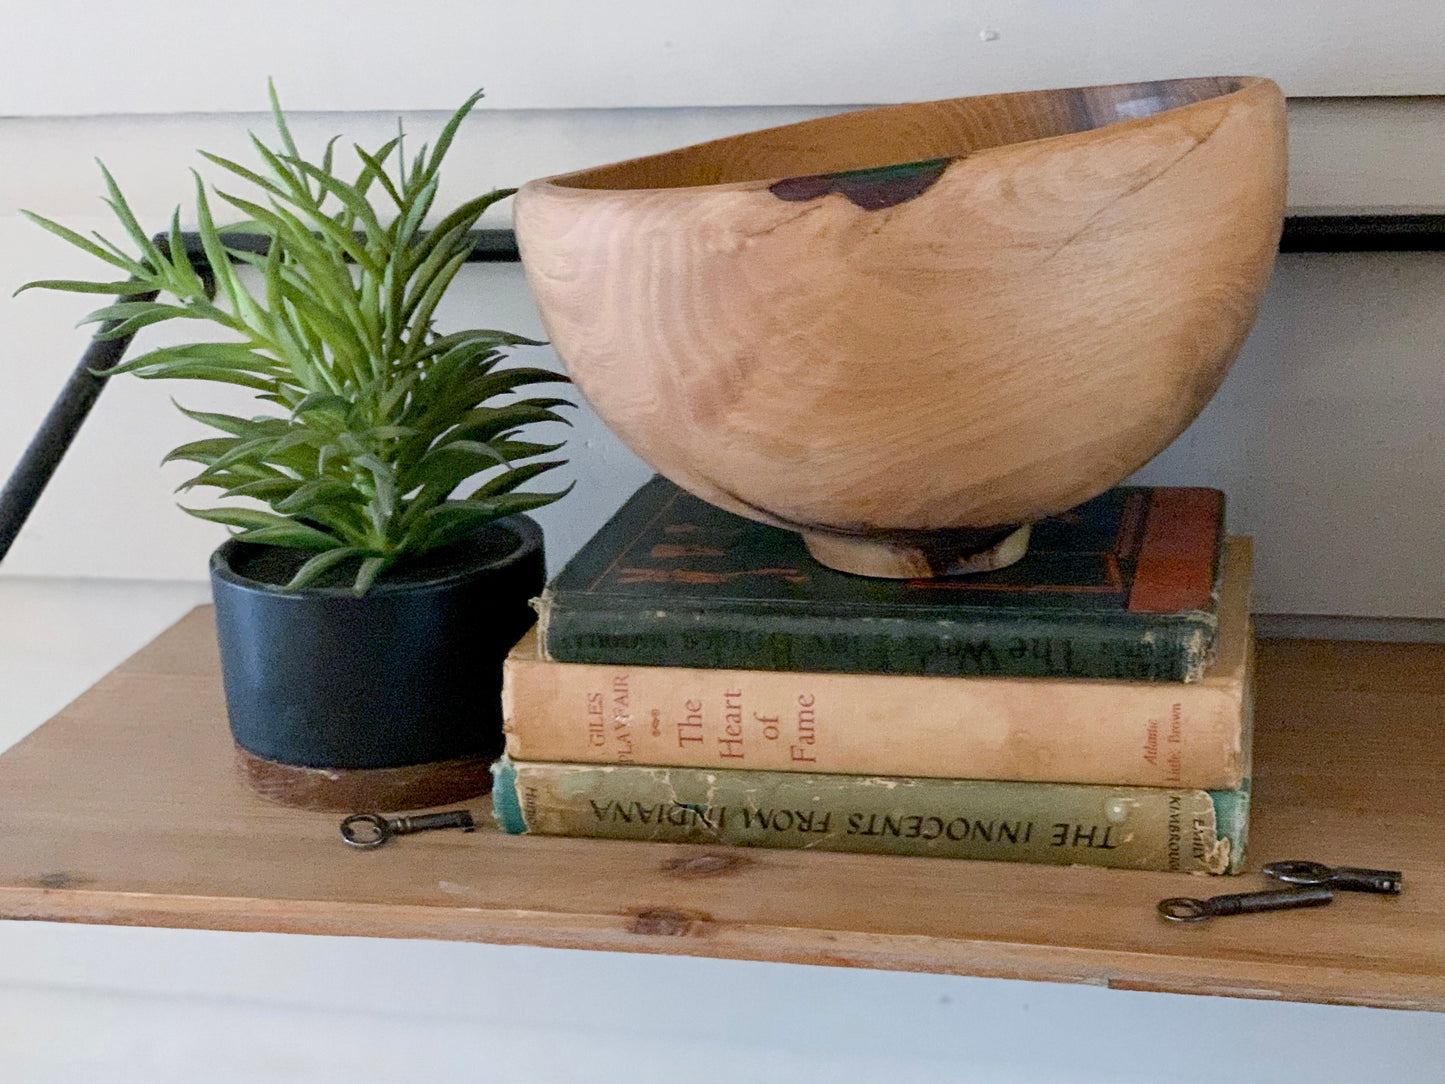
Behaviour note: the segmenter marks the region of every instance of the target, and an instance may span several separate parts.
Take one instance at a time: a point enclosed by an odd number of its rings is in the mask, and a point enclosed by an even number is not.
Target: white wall
[[[13,1084],[390,1084],[500,1082],[795,1084],[829,1081],[911,1084],[1190,1084],[1348,1081],[1352,1084],[1421,1084],[1436,1079],[1445,1051],[1445,1032],[1433,1014],[1141,993],[1059,985],[775,964],[425,942],[359,941],[308,936],[39,926],[17,931],[0,923],[0,971],[15,977],[0,986],[0,1069]]]
[[[194,147],[241,154],[269,72],[297,110],[297,129],[309,140],[342,131],[367,143],[387,138],[397,108],[420,134],[479,82],[493,93],[458,145],[445,201],[490,186],[825,112],[850,103],[1222,71],[1272,73],[1294,95],[1440,94],[1444,24],[1433,0],[1268,4],[1223,0],[1167,9],[1141,0],[893,3],[510,3],[348,0],[95,4],[55,0],[0,11],[0,298],[27,278],[87,272],[83,261],[18,218],[25,206],[87,229],[105,224],[91,156],[104,157],[153,223],[184,197]],[[0,1081],[631,1079],[1318,1080],[1423,1080],[1439,1074],[1445,1031],[1423,1014],[1128,993],[1026,983],[501,947],[0,923]],[[1288,257],[1281,260],[1260,323],[1223,390],[1194,427],[1141,474],[1146,480],[1220,484],[1231,496],[1231,528],[1257,535],[1261,610],[1445,617],[1439,554],[1445,547],[1445,458],[1438,421],[1444,413],[1445,263],[1438,255]],[[220,532],[174,511],[168,490],[182,475],[154,468],[163,451],[192,435],[166,397],[203,402],[204,392],[127,380],[111,386],[11,555],[0,579],[0,749],[16,739],[203,594],[202,568]],[[1293,207],[1445,205],[1445,108],[1439,98],[1296,100],[1291,111]],[[72,326],[85,299],[32,293],[0,301],[0,475],[6,474],[86,342]],[[554,568],[643,479],[646,470],[585,414],[571,440],[578,491],[543,514]],[[449,301],[445,319],[540,330],[516,267],[472,268]]]
[[[1445,546],[1445,500],[1399,500],[1400,493],[1445,494],[1445,446],[1435,419],[1445,414],[1439,344],[1445,341],[1445,259],[1435,254],[1282,257],[1257,326],[1219,397],[1194,426],[1139,476],[1146,481],[1216,485],[1230,495],[1230,529],[1257,537],[1257,609],[1264,612],[1428,618],[1445,617],[1445,572],[1436,556]],[[28,278],[92,273],[87,259],[19,217],[22,206],[78,227],[112,232],[92,157],[108,163],[146,221],[160,227],[187,195],[196,146],[246,159],[246,129],[267,130],[267,117],[248,115],[0,119],[0,142],[27,168],[0,173],[0,316],[10,394],[0,399],[0,472],[14,463],[86,343],[86,330],[71,326],[91,306],[89,298],[36,292],[4,297]],[[201,433],[168,402],[245,407],[245,399],[216,389],[124,380],[112,383],[13,549],[0,575],[203,578],[206,555],[224,531],[176,512],[170,490],[188,475],[185,464],[155,469],[166,450]],[[1308,100],[1292,104],[1292,208],[1445,206],[1445,106],[1440,99]],[[830,111],[821,107],[482,112],[462,130],[441,200],[454,203],[475,190]],[[646,476],[646,470],[583,409],[570,441],[577,492],[541,513],[554,570]],[[450,326],[500,326],[539,336],[542,329],[516,264],[468,268],[440,314]],[[394,133],[392,114],[321,114],[296,116],[297,136],[314,147],[338,132],[372,146]],[[407,114],[407,130],[419,136],[435,131],[443,114]],[[557,365],[549,350],[538,350],[539,363]],[[504,204],[490,222],[506,225]]]
[[[245,4],[140,0],[112,7],[79,0],[50,0],[10,11],[0,41],[0,112],[15,115],[239,111],[251,107],[247,73],[273,74],[300,109],[442,109],[484,83],[502,108],[580,108],[830,104],[918,100],[1008,90],[1110,83],[1204,74],[1265,74],[1277,79],[1290,96],[1445,93],[1439,57],[1445,48],[1445,29],[1434,1],[1215,0],[1187,5],[1128,0],[1088,3],[988,0],[789,0],[738,0],[709,4],[638,0],[606,4],[577,0],[410,0],[404,8],[345,0],[250,0]]]

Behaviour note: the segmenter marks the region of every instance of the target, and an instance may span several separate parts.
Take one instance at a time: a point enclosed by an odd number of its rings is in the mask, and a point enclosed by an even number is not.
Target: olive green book
[[[1217,874],[1238,872],[1242,865],[1248,825],[1249,786],[1224,791],[841,775],[720,769],[517,762],[505,757],[494,766],[493,814],[500,828],[508,833],[1010,861]]]

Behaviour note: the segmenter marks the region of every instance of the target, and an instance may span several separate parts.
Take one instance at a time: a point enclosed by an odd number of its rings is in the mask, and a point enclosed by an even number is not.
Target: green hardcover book
[[[1249,788],[1220,791],[631,766],[517,762],[505,757],[494,765],[493,814],[500,828],[508,833],[1049,863],[1181,872],[1236,873],[1242,868],[1248,823]]]
[[[905,581],[859,577],[825,568],[809,556],[799,535],[724,512],[659,477],[644,485],[569,563],[537,602],[543,657],[552,661],[759,670],[937,675],[1052,676],[1160,681],[1194,681],[1202,676],[1214,646],[1224,521],[1224,494],[1208,488],[1120,487],[1034,527],[1027,555],[1009,568],[965,577]]]

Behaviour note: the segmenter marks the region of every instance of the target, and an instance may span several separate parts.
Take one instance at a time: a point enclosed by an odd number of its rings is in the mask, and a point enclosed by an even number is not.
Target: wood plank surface
[[[247,791],[236,774],[224,718],[209,608],[196,610],[0,759],[0,918],[458,940],[741,958],[1087,983],[1120,988],[1445,1010],[1445,647],[1271,640],[1260,642],[1255,811],[1250,869],[1284,857],[1401,869],[1407,889],[1397,899],[1344,892],[1327,908],[1229,918],[1192,926],[1165,924],[1153,911],[1158,898],[1262,888],[1257,872],[1233,879],[1081,868],[505,836],[491,829],[405,837],[371,853],[347,849],[337,837],[337,817],[274,807]]]

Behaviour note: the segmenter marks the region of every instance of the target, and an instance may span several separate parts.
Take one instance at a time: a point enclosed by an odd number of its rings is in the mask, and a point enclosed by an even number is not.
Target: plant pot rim
[[[232,538],[215,548],[209,559],[210,576],[244,590],[278,597],[344,599],[360,601],[369,598],[439,589],[488,571],[501,569],[513,563],[521,553],[543,546],[543,533],[539,524],[527,515],[518,514],[489,522],[478,529],[473,535],[501,528],[516,537],[516,544],[489,561],[470,564],[432,576],[397,582],[379,578],[363,597],[355,595],[349,586],[303,587],[296,590],[252,578],[235,570],[231,561],[240,550],[265,545]]]

